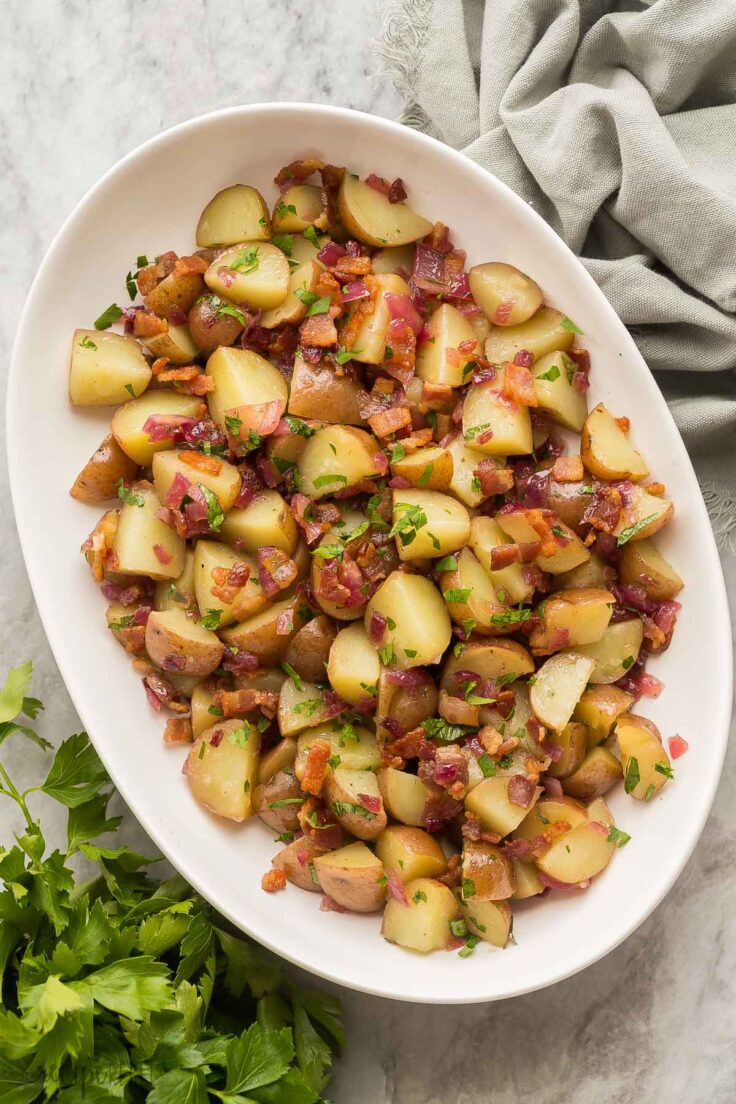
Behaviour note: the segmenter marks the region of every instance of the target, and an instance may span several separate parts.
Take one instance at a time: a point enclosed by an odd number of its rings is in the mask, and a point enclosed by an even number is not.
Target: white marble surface
[[[374,0],[88,0],[0,0],[3,34],[0,43],[0,208],[4,216],[0,224],[0,338],[4,372],[22,300],[50,238],[79,197],[120,156],[163,128],[216,107],[271,99],[328,101],[395,117],[400,107],[396,94],[376,77],[372,43],[380,25]],[[660,1104],[732,1104],[736,1096],[736,881],[732,876],[736,855],[736,745],[734,741],[709,824],[689,866],[671,896],[626,944],[588,971],[552,989],[500,1004],[463,1009],[420,1008],[344,992],[350,1045],[329,1090],[336,1104],[518,1104]],[[48,704],[43,729],[54,738],[74,730],[78,723],[44,639],[25,574],[12,522],[3,457],[0,487],[0,651],[1,669],[32,656],[36,667],[33,690]],[[25,748],[10,757],[16,775],[37,778],[42,754]],[[736,596],[736,561],[725,563],[731,594]],[[14,826],[6,808],[0,807],[2,839]],[[127,832],[133,839],[140,830],[128,821]]]

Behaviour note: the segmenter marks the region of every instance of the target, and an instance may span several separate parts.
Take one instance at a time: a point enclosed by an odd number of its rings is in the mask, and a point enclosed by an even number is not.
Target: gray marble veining
[[[379,23],[374,0],[122,0],[0,0],[4,32],[0,44],[0,242],[0,335],[4,372],[22,300],[52,234],[81,195],[121,155],[165,127],[220,106],[273,99],[326,101],[396,117],[401,106],[395,92],[377,77],[373,42]],[[630,940],[597,965],[552,989],[498,1004],[465,1008],[421,1008],[343,992],[350,1045],[329,1090],[336,1104],[609,1104],[731,1104],[736,1098],[736,833],[733,811],[736,788],[736,745],[734,741],[708,827],[684,875],[666,901]],[[45,642],[21,559],[11,515],[3,456],[0,489],[0,548],[3,554],[0,593],[0,655],[2,669],[32,655],[36,666],[34,690],[48,705],[42,728],[54,738],[79,725]],[[24,749],[11,765],[20,777],[38,777],[41,753]],[[736,595],[736,559],[725,562],[731,595]],[[5,806],[0,814],[4,839],[14,825]],[[141,831],[128,816],[125,832],[140,841]]]

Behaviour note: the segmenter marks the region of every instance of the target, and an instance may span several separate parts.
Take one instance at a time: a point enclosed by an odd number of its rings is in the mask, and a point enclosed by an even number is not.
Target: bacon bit
[[[191,720],[185,717],[169,718],[166,724],[163,736],[164,742],[168,744],[175,743],[191,743],[193,740],[193,734]]]
[[[169,326],[166,320],[158,317],[154,312],[145,309],[136,312],[133,325],[134,336],[143,338],[154,337],[163,334],[168,333]]]
[[[512,489],[514,485],[514,471],[510,468],[497,467],[494,458],[488,458],[481,461],[473,473],[479,479],[481,486],[481,492],[484,497],[499,494],[504,494]]]
[[[504,743],[504,738],[498,730],[493,725],[489,724],[483,726],[478,732],[476,737],[482,749],[486,752],[493,758],[497,758],[501,753],[501,748]]]
[[[311,746],[307,755],[303,777],[301,781],[301,787],[304,792],[318,796],[323,786],[328,761],[331,755],[331,748],[329,742],[325,740],[317,740]]]
[[[558,457],[555,461],[552,468],[552,478],[558,482],[574,482],[581,481],[584,477],[584,468],[581,456],[577,455],[566,456]]]
[[[374,314],[376,301],[379,289],[379,284],[374,276],[369,275],[365,277],[365,284],[369,292],[369,297],[356,301],[352,306],[346,323],[342,329],[340,336],[340,343],[343,348],[350,349],[354,348],[356,339],[365,320]]]
[[[172,554],[159,543],[153,545],[153,551],[158,561],[163,565],[169,564],[173,559]]]
[[[429,410],[441,411],[453,397],[453,391],[450,385],[434,383],[424,381],[421,396],[419,402],[419,409],[423,414]]]
[[[334,276],[336,282],[345,282],[350,277],[359,277],[371,274],[371,259],[367,256],[354,257],[348,254],[346,254],[337,260],[335,264],[331,266],[330,271]]]
[[[158,375],[158,379],[160,383],[175,382],[189,382],[199,377],[200,371],[196,365],[188,365],[159,371]]]
[[[387,197],[390,189],[390,184],[386,179],[379,176],[377,174],[371,173],[365,178],[365,183],[374,190]]]
[[[230,568],[216,567],[211,570],[211,578],[215,584],[210,590],[211,595],[227,605],[232,604],[239,592],[249,579],[251,571],[250,565],[240,560]]]
[[[553,556],[557,551],[559,546],[550,524],[550,520],[554,520],[554,515],[551,511],[538,509],[525,510],[525,518],[537,534],[541,542],[540,555],[545,556]]]
[[[260,585],[265,595],[270,598],[280,591],[288,587],[296,578],[298,574],[298,567],[295,562],[288,557],[284,551],[273,546],[262,546],[257,552]]]
[[[660,482],[651,482],[644,487],[649,494],[656,496],[662,496],[665,492],[665,485]]]
[[[503,300],[497,305],[494,315],[494,322],[499,325],[504,325],[508,324],[509,319],[513,311],[515,304],[514,300]]]
[[[509,779],[507,790],[508,798],[510,802],[523,808],[528,808],[533,800],[536,789],[536,784],[534,780],[523,775],[518,774],[513,776]]]
[[[394,180],[391,184],[388,191],[388,200],[391,205],[406,200],[407,194],[402,179],[399,177]]]
[[[332,305],[327,312],[307,317],[301,324],[299,330],[299,337],[300,345],[320,349],[332,347],[337,344],[338,338],[337,330],[335,326],[335,319],[340,315],[340,309]],[[365,299],[358,302],[365,302]]]
[[[114,631],[115,635],[122,645],[127,653],[133,655],[143,652],[145,648],[145,625],[131,625]]]
[[[482,841],[494,844],[499,843],[501,838],[498,834],[485,831],[479,817],[466,809],[464,821],[461,827],[461,833],[463,837],[476,842]]]
[[[179,258],[174,265],[173,272],[176,275],[195,275],[204,274],[207,270],[209,266],[207,262],[203,257],[195,255],[188,255]]]
[[[520,546],[514,543],[506,543],[501,545],[496,546],[491,549],[491,568],[494,570],[500,570],[508,566],[521,560],[521,551]]]
[[[187,466],[195,469],[200,472],[217,476],[221,473],[223,465],[221,460],[215,457],[196,451],[183,451],[178,454],[179,461]]]
[[[629,432],[630,426],[630,419],[625,416],[615,418],[615,420],[621,430],[626,434]]]
[[[592,500],[586,508],[581,519],[584,523],[590,524],[593,530],[609,534],[613,533],[621,518],[622,508],[622,496],[619,489],[611,485],[602,485],[597,488]]]
[[[564,793],[561,782],[557,778],[547,775],[543,780],[544,789],[547,794],[552,797],[562,797]]]
[[[444,874],[438,876],[437,879],[449,888],[454,889],[459,888],[462,877],[462,866],[460,854],[456,853],[449,858],[447,864],[447,868]]]
[[[588,827],[601,836],[608,836],[610,829],[609,825],[607,825],[600,821],[594,820],[588,820]]]
[[[296,184],[300,184],[316,173],[328,169],[324,162],[317,158],[305,158],[296,160],[281,168],[275,177],[274,182],[281,192]]]
[[[406,427],[411,425],[411,415],[409,409],[405,407],[394,406],[376,413],[367,420],[375,436],[384,438]]]
[[[274,893],[285,889],[287,882],[286,875],[283,869],[273,869],[266,872],[263,876],[261,882],[262,889],[269,893]]]
[[[413,454],[417,451],[431,442],[433,438],[433,431],[431,427],[413,431],[411,435],[401,439],[401,444],[407,454]]]
[[[401,904],[408,907],[409,902],[407,893],[398,873],[395,869],[388,873],[386,884],[386,889],[388,894]]]
[[[391,349],[392,354],[390,358],[383,361],[382,367],[384,371],[397,379],[405,386],[409,383],[415,372],[416,334],[409,321],[402,317],[395,317],[390,320],[387,336],[387,344]]]
[[[668,745],[670,754],[673,760],[679,759],[683,755],[689,750],[689,744],[684,738],[679,735],[675,735],[675,736],[668,738]]]
[[[152,362],[151,370],[154,377],[158,376],[166,367],[169,362],[169,358],[165,357],[159,357]]]
[[[158,266],[153,264],[139,271],[137,277],[137,284],[139,292],[143,296],[148,295],[156,286],[159,281],[158,271],[157,270]]]
[[[248,688],[231,691],[225,690],[217,690],[214,695],[214,704],[221,712],[222,719],[229,719],[235,717],[240,717],[258,708],[267,716],[273,716],[278,705],[279,696],[278,692]]]
[[[438,711],[440,716],[450,724],[458,724],[476,727],[479,722],[480,707],[466,702],[463,698],[451,696],[445,689],[440,690]]]
[[[506,362],[504,366],[503,395],[506,399],[519,405],[534,407],[538,406],[538,401],[534,385],[534,379],[529,369],[513,362]]]

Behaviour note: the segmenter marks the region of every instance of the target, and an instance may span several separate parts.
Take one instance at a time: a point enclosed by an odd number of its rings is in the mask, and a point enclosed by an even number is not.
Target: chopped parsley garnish
[[[139,507],[145,506],[145,500],[143,496],[134,492],[124,484],[122,477],[117,480],[117,493],[120,500],[128,505]]]
[[[367,521],[363,521],[358,524],[355,529],[339,534],[340,540],[347,544],[357,539],[365,534],[370,527],[370,523]]]
[[[376,686],[361,681],[360,686],[369,696],[376,697],[377,695],[377,690]]]
[[[336,545],[323,545],[311,550],[311,555],[321,559],[341,559],[344,553],[343,547]]]
[[[635,661],[633,656],[627,656],[622,662],[622,666],[626,671],[632,666]]]
[[[434,467],[433,463],[429,463],[424,468],[417,482],[417,486],[422,487],[427,485],[432,475]]]
[[[441,572],[448,571],[453,571],[457,569],[458,565],[458,561],[454,555],[449,555],[439,560],[435,565],[437,571]]]
[[[134,615],[130,614],[123,616],[117,620],[112,621],[108,624],[110,629],[116,631],[130,627],[134,622]]]
[[[583,332],[572,320],[565,316],[560,323],[561,328],[567,332],[579,335],[583,335]]]
[[[290,806],[303,804],[305,797],[288,797],[275,800],[267,804],[268,809],[275,809]]]
[[[222,709],[216,705],[214,703],[208,707],[208,713],[214,716],[218,717],[222,717],[223,713]]]
[[[507,625],[521,623],[533,616],[533,610],[522,608],[515,610],[508,610],[501,613],[492,615],[491,620],[492,624]]]
[[[391,346],[386,346],[384,350],[384,355],[383,360],[391,360],[393,356],[393,350]]]
[[[391,463],[395,463],[406,457],[406,450],[401,443],[397,442],[391,446],[392,451],[390,459]]]
[[[220,620],[222,615],[222,610],[208,608],[205,614],[200,619],[200,623],[204,629],[215,630],[219,627]]]
[[[417,654],[417,649],[404,649],[404,653],[406,657],[411,658],[415,658]]]
[[[490,428],[490,423],[486,423],[470,428],[464,433],[465,440],[471,440],[486,430]]]
[[[466,923],[462,918],[457,919],[449,922],[449,928],[452,935],[460,938],[464,938],[468,935]]]
[[[336,816],[344,816],[354,814],[368,820],[376,819],[376,814],[370,810],[365,808],[361,805],[349,802],[338,802],[332,803],[331,808]]]
[[[307,699],[297,704],[294,708],[294,713],[303,714],[310,718],[322,703],[322,699],[319,696],[315,698]]]
[[[468,729],[465,727],[451,724],[443,719],[439,718],[430,718],[422,721],[422,727],[428,739],[434,739],[443,742],[453,742],[464,737]]]
[[[274,213],[279,219],[284,219],[288,213],[296,215],[297,211],[296,206],[293,204],[286,205],[281,199],[275,208]]]
[[[610,825],[607,840],[607,842],[616,844],[616,846],[620,848],[626,845],[630,841],[631,837],[629,834],[620,830],[614,825]]]
[[[386,619],[389,630],[394,631],[396,627],[396,623],[395,620],[387,616]]]
[[[228,432],[234,436],[239,437],[241,426],[242,428],[242,419],[236,416],[230,415],[225,415],[225,426]]]
[[[298,692],[302,692],[302,679],[293,667],[288,662],[283,661],[281,665],[282,668],[285,672],[292,680]]]
[[[322,245],[318,232],[314,226],[311,225],[305,229],[303,233],[304,238],[309,241],[318,248]]]
[[[552,365],[548,370],[548,371],[536,377],[537,380],[543,380],[552,382],[557,380],[560,376],[560,368],[556,365]]]
[[[656,513],[648,516],[631,526],[624,529],[619,535],[617,539],[617,544],[619,547],[625,544],[636,534],[656,519],[658,515]]]
[[[291,432],[292,433],[308,439],[315,434],[316,430],[300,419],[291,415],[287,414],[284,417]]]
[[[396,656],[394,644],[391,642],[378,650],[379,659],[384,666],[388,666],[395,662]]]
[[[412,897],[412,901],[416,906],[421,902],[426,903],[428,899],[425,891],[421,890],[417,890]]]
[[[207,487],[200,483],[198,486],[205,500],[207,508],[207,520],[209,527],[213,530],[219,530],[225,519],[225,515],[221,507],[217,496]]]
[[[472,593],[472,588],[451,588],[443,592],[443,596],[446,601],[452,603],[463,603],[467,601]]]
[[[287,257],[291,257],[293,248],[294,235],[291,233],[285,233],[281,234],[277,234],[272,237],[272,244],[281,250]]]
[[[229,316],[235,318],[241,325],[245,326],[247,319],[244,313],[233,304],[219,299],[214,309],[215,317],[218,319],[224,316]]]
[[[334,771],[338,768],[341,762],[341,758],[340,755],[336,754],[329,757],[327,761],[327,765]]]
[[[459,950],[458,955],[459,957],[464,958],[468,957],[472,954],[478,943],[478,938],[474,936],[469,936],[466,941],[465,945]]]
[[[496,769],[495,764],[488,753],[484,753],[477,759],[477,763],[480,768],[484,778],[494,777]]]
[[[398,536],[401,543],[404,547],[413,542],[417,535],[419,529],[427,525],[427,515],[419,506],[407,503],[396,503],[395,511],[402,511],[390,531],[389,536]]]
[[[340,347],[335,355],[335,360],[340,366],[358,357],[362,352],[362,350],[347,350]]]
[[[112,303],[95,321],[93,327],[97,330],[104,330],[110,327],[113,323],[121,318],[123,314],[122,309],[116,303]]]
[[[258,246],[249,246],[248,248],[237,253],[229,267],[230,271],[235,271],[243,275],[247,275],[257,270],[260,264],[259,251]]]
[[[662,762],[655,763],[655,771],[663,775],[669,779],[674,779],[674,771],[670,765]]]
[[[624,787],[627,794],[632,792],[640,782],[640,772],[638,760],[633,756],[629,761],[627,767],[624,782]]]
[[[97,350],[97,345],[86,335],[79,344],[80,348],[85,348],[93,350]]]
[[[644,796],[644,801],[648,803],[651,799],[655,792],[655,788],[654,784],[650,784]]]
[[[230,745],[242,748],[246,746],[250,738],[251,732],[251,727],[248,721],[244,721],[242,726],[228,734],[228,741]]]
[[[360,742],[360,737],[353,725],[347,722],[342,726],[339,739],[338,740],[338,746],[345,747],[346,741]]]
[[[466,899],[476,895],[476,886],[474,880],[464,877],[462,880],[462,897]]]
[[[482,495],[482,488],[481,481],[479,477],[474,475],[471,480],[471,491],[475,494]]]
[[[128,383],[125,386],[125,390],[132,396],[130,397],[134,399],[137,397],[133,388],[132,384]]]
[[[348,483],[348,478],[343,474],[339,473],[331,474],[327,473],[318,477],[314,481],[314,488],[320,488],[333,483],[337,483],[346,487]]]

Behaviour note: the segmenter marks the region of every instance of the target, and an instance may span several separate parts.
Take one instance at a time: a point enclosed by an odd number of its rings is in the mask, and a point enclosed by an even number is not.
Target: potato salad
[[[646,664],[670,645],[683,581],[657,546],[657,534],[673,517],[673,504],[632,441],[625,411],[588,403],[590,357],[572,304],[551,305],[535,279],[504,259],[469,266],[449,228],[415,211],[403,183],[303,158],[277,172],[272,204],[253,186],[236,183],[212,197],[200,215],[191,254],[139,255],[125,278],[129,305],[113,304],[72,339],[69,393],[75,407],[114,407],[107,435],[70,490],[81,503],[107,505],[81,549],[107,604],[107,627],[125,651],[172,748],[172,771],[181,767],[192,798],[214,816],[241,823],[257,817],[278,843],[262,890],[319,893],[323,910],[382,913],[382,936],[414,952],[452,949],[465,959],[480,942],[506,947],[516,901],[587,888],[631,837],[615,823],[605,798],[618,784],[636,802],[657,800],[687,744],[677,733],[661,734],[639,706],[664,688]]]

